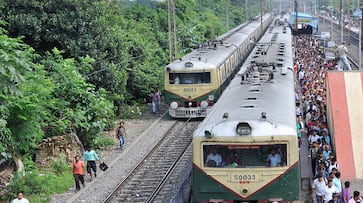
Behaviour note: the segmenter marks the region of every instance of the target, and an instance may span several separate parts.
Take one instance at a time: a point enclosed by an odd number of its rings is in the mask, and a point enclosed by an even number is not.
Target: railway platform
[[[345,71],[343,72],[332,72],[328,73],[328,97],[331,102],[329,102],[332,117],[331,130],[335,131],[333,138],[335,141],[335,147],[338,159],[340,171],[342,172],[342,182],[348,180],[351,182],[350,187],[351,194],[354,191],[360,191],[362,196],[363,190],[363,159],[361,155],[363,154],[363,149],[361,145],[363,142],[363,135],[360,128],[363,123],[363,73],[360,71],[349,72]],[[359,39],[356,37],[359,36],[359,27],[353,27],[345,26],[343,33],[343,40],[347,42],[348,55],[352,61],[359,65],[359,60],[363,57],[363,51],[361,51],[361,57],[359,55]],[[332,39],[339,45],[341,41],[341,33],[340,26],[337,21],[333,21],[333,26],[330,18],[320,17],[319,22],[319,31],[330,31]]]
[[[329,126],[331,126],[332,137],[335,142],[335,148],[339,164],[339,169],[342,173],[342,179],[352,181],[361,179],[357,182],[363,182],[363,160],[362,156],[363,152],[362,144],[363,140],[363,135],[361,129],[363,122],[363,72],[328,72],[327,76],[328,112],[330,111],[331,118]],[[363,193],[363,183],[360,188]]]
[[[363,160],[362,156],[363,148],[360,146],[363,141],[363,134],[359,131],[360,127],[363,123],[363,73],[358,70],[353,71],[328,71],[327,76],[327,113],[328,125],[332,136],[333,144],[333,150],[336,154],[339,165],[339,169],[342,175],[341,180],[343,183],[347,180],[351,182],[350,187],[350,192],[352,196],[353,191],[359,191],[362,196],[363,190]],[[313,180],[312,167],[312,155],[309,150],[307,138],[309,137],[302,135],[302,143],[300,147],[300,155],[301,191],[300,200],[309,201],[311,192],[310,186]],[[352,44],[348,47],[351,58],[359,58],[358,45]],[[340,42],[340,36],[338,31],[333,33],[332,37],[336,42]],[[319,25],[321,31],[331,31],[321,26]],[[310,63],[311,58],[307,57],[305,62]],[[316,202],[314,195],[313,202]],[[296,90],[299,91],[299,85]]]

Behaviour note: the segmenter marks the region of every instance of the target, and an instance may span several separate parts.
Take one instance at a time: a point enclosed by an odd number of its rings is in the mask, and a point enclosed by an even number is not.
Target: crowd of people
[[[329,129],[327,125],[326,94],[326,85],[325,78],[328,70],[337,69],[337,61],[330,61],[325,59],[324,52],[319,46],[319,42],[311,35],[301,35],[295,37],[295,61],[294,70],[297,78],[296,91],[296,104],[297,128],[300,148],[301,144],[302,136],[307,136],[308,145],[312,153],[312,170],[314,178],[312,185],[312,197],[315,197],[317,203],[327,203],[334,202],[349,203],[362,202],[359,191],[355,191],[351,195],[349,189],[351,182],[347,181],[342,184],[338,161],[336,155],[332,146]]]

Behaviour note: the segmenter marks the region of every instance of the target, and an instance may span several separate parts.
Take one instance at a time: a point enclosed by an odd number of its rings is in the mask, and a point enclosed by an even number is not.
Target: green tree
[[[38,67],[31,62],[37,57],[32,48],[25,44],[19,39],[9,38],[6,34],[4,30],[0,27],[0,77],[1,81],[0,102],[0,132],[1,138],[0,147],[0,151],[10,153],[18,168],[22,167],[20,156],[28,153],[35,147],[42,135],[41,128],[41,124],[43,119],[46,114],[42,105],[41,100],[48,95],[48,91],[42,92],[44,86],[47,86],[46,82],[37,77]]]
[[[92,144],[94,139],[107,127],[112,125],[114,116],[112,103],[106,99],[106,91],[103,89],[96,90],[95,86],[87,82],[85,78],[80,74],[78,70],[83,69],[93,69],[91,64],[95,61],[89,57],[81,58],[80,63],[73,59],[65,59],[61,56],[62,52],[54,49],[52,53],[48,53],[46,58],[41,61],[54,87],[54,91],[52,93],[52,98],[54,98],[51,103],[48,103],[47,107],[51,113],[47,121],[47,128],[52,130],[48,136],[73,132],[76,133],[83,143],[87,145]]]

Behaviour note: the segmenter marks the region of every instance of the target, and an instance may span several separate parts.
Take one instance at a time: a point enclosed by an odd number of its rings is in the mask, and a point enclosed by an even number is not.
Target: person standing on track
[[[93,170],[95,178],[96,176],[97,178],[96,170],[97,172],[96,162],[94,161],[99,160],[99,158],[95,151],[91,149],[93,148],[89,146],[87,151],[85,151],[83,158],[84,161],[87,161],[87,172],[90,176],[92,180],[92,171],[90,170]]]
[[[85,187],[84,180],[85,171],[84,170],[84,165],[83,161],[81,161],[80,162],[78,154],[77,156],[76,154],[75,159],[75,160],[73,164],[73,174],[75,179],[76,189],[78,192],[80,189],[80,181],[84,188]]]
[[[349,62],[348,63],[347,55],[348,51],[344,41],[343,40],[342,44],[337,47],[337,51],[340,58],[340,60],[338,64],[338,70],[343,71],[344,69],[344,65],[346,66],[348,70],[352,70],[352,69]]]

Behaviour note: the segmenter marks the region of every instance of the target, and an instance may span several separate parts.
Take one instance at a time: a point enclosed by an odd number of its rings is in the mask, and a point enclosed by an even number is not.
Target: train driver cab
[[[244,144],[246,145],[238,144],[212,144],[214,145],[207,144],[203,144],[203,159],[204,167],[213,167],[236,168],[252,168],[275,167],[282,167],[287,166],[287,144]]]
[[[177,85],[178,84],[210,84],[211,82],[211,73],[209,72],[189,72],[187,73],[169,73],[169,84]]]

